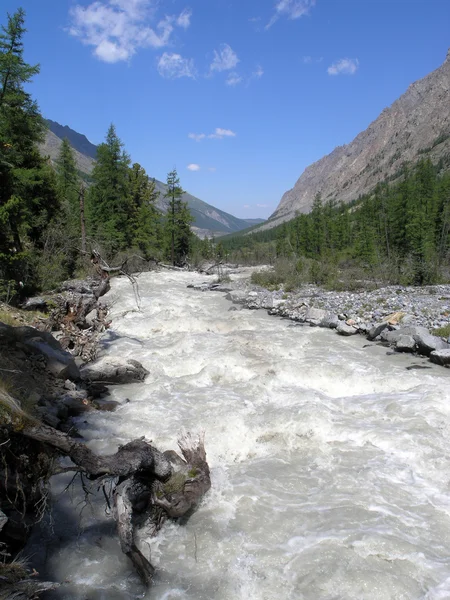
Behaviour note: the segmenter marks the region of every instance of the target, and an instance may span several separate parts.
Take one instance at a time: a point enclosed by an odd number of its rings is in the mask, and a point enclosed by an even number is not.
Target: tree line
[[[447,155],[436,166],[428,159],[422,159],[413,167],[405,165],[395,182],[386,181],[378,184],[373,192],[359,198],[350,204],[338,203],[330,199],[324,201],[319,193],[315,196],[310,214],[299,214],[292,220],[272,229],[244,236],[238,235],[223,239],[223,244],[232,259],[256,263],[273,262],[281,259],[314,261],[311,275],[322,284],[329,273],[335,278],[337,272],[357,266],[362,276],[387,282],[420,285],[449,279],[450,224],[450,184],[449,159]],[[296,263],[300,272],[307,263]]]
[[[28,91],[28,85],[39,72],[39,65],[28,65],[24,59],[25,12],[21,8],[9,15],[0,35],[0,300],[8,301],[15,296],[30,294],[40,289],[50,289],[63,280],[83,273],[84,255],[91,247],[99,250],[105,258],[111,259],[123,252],[135,252],[144,259],[167,260],[176,265],[183,265],[195,246],[195,237],[189,228],[193,220],[186,203],[182,199],[183,191],[175,168],[168,174],[166,197],[168,210],[165,216],[155,206],[159,195],[154,182],[139,163],[132,163],[112,124],[109,128],[104,142],[98,146],[97,159],[87,186],[80,176],[72,149],[67,139],[63,141],[55,166],[39,153],[39,144],[45,138],[46,126],[37,104]]]

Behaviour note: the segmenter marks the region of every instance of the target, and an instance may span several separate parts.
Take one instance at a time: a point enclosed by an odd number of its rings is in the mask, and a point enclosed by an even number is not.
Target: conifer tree
[[[192,233],[190,229],[190,224],[194,221],[189,209],[187,203],[182,201],[183,190],[180,185],[180,181],[176,169],[168,173],[167,180],[167,191],[165,195],[169,202],[165,225],[166,242],[167,254],[170,258],[172,265],[183,265],[190,251],[192,242]]]
[[[129,172],[130,186],[130,199],[133,218],[133,243],[137,245],[147,260],[156,257],[159,253],[158,248],[160,241],[160,225],[158,212],[155,205],[158,195],[155,184],[155,180],[150,178],[143,167],[135,162]]]
[[[21,8],[13,15],[8,17],[6,26],[2,26],[0,36],[0,225],[2,233],[0,237],[0,279],[21,281],[26,292],[27,285],[33,285],[33,271],[29,266],[34,254],[32,247],[38,248],[42,245],[45,229],[59,207],[53,170],[40,155],[37,144],[42,139],[44,131],[44,122],[40,114],[36,103],[24,88],[39,71],[39,65],[32,66],[26,63],[23,57],[23,37],[26,31],[24,26],[25,14]]]
[[[97,149],[97,161],[92,173],[93,184],[90,188],[88,196],[88,208],[90,233],[96,242],[101,244],[106,254],[110,256],[116,252],[131,246],[134,220],[133,207],[130,197],[129,156],[123,149],[123,144],[116,134],[115,128],[112,123],[108,130],[105,142],[99,145]]]
[[[67,138],[64,138],[61,147],[59,155],[56,161],[56,169],[58,190],[62,203],[63,217],[66,221],[68,237],[80,238],[80,232],[81,228],[80,223],[79,194],[81,181],[79,177],[73,151]]]

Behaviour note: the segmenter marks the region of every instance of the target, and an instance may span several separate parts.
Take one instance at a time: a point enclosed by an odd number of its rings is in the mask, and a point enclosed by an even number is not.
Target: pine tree
[[[79,177],[73,151],[67,138],[64,138],[61,147],[59,155],[56,161],[56,168],[58,191],[61,199],[64,216],[67,226],[67,232],[69,237],[77,239],[79,242],[81,229],[80,222],[80,218],[79,197],[81,181]]]
[[[88,205],[89,225],[90,233],[94,240],[102,246],[105,252],[109,256],[130,246],[132,241],[134,218],[134,208],[130,199],[129,156],[123,149],[123,144],[116,134],[115,126],[111,124],[108,130],[105,142],[99,145],[97,149],[97,161],[92,173],[93,184],[90,189],[87,200]]]
[[[33,286],[33,270],[29,267],[34,255],[33,246],[38,249],[44,242],[44,233],[48,224],[59,208],[53,171],[39,153],[37,143],[42,139],[44,131],[44,121],[40,114],[36,103],[24,88],[39,71],[39,65],[31,66],[23,60],[23,37],[26,31],[24,27],[25,13],[20,9],[13,15],[8,17],[7,25],[1,27],[0,40],[0,223],[2,234],[0,238],[0,279],[22,281],[25,292],[27,285]]]
[[[158,195],[156,188],[154,179],[150,179],[142,166],[135,162],[129,172],[130,186],[130,199],[133,218],[133,243],[137,245],[147,260],[154,258],[159,254],[160,234],[160,225],[158,212],[155,205]]]
[[[183,265],[190,251],[192,242],[192,233],[190,228],[193,218],[189,210],[187,203],[182,201],[183,190],[180,185],[180,181],[176,169],[167,174],[167,191],[165,195],[169,202],[165,225],[166,242],[167,254],[170,258],[172,265]]]

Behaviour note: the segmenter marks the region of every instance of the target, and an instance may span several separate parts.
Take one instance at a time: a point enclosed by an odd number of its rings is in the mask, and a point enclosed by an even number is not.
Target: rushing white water
[[[47,575],[67,582],[55,597],[67,599],[113,599],[272,600],[334,600],[343,599],[398,600],[450,598],[450,418],[449,371],[438,367],[407,371],[406,365],[430,363],[402,355],[386,356],[386,349],[373,344],[365,348],[364,338],[342,338],[327,330],[293,326],[290,322],[269,316],[263,311],[232,311],[222,294],[185,289],[188,283],[203,281],[205,276],[169,272],[141,276],[142,312],[138,312],[128,280],[115,279],[108,299],[112,304],[113,325],[105,340],[105,353],[138,359],[151,372],[145,383],[116,387],[111,396],[123,404],[115,413],[92,413],[79,428],[93,450],[104,453],[115,452],[117,445],[144,435],[162,449],[175,448],[179,430],[205,431],[208,460],[212,470],[212,489],[185,527],[170,523],[151,543],[152,561],[158,569],[154,587],[146,593],[120,549],[101,494],[79,517],[81,495],[71,503],[63,494],[55,510],[55,531],[46,550]],[[53,487],[56,495],[68,481],[60,477]]]

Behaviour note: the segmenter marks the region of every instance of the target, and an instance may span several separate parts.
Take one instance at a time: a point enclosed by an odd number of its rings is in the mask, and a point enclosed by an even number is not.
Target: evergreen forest
[[[36,101],[28,91],[28,85],[39,72],[39,65],[28,65],[24,59],[25,12],[21,9],[8,17],[0,36],[0,300],[10,302],[39,291],[52,289],[65,279],[87,274],[90,252],[96,250],[106,261],[121,261],[125,255],[138,257],[138,268],[144,268],[147,261],[169,261],[174,265],[183,266],[200,243],[190,230],[192,219],[186,203],[180,199],[183,191],[175,168],[168,175],[168,212],[166,216],[157,209],[155,203],[158,196],[154,181],[138,163],[132,163],[113,125],[109,127],[105,140],[98,148],[96,163],[88,185],[80,177],[71,146],[67,140],[63,141],[56,166],[39,153],[39,144],[44,138],[46,126]]]

